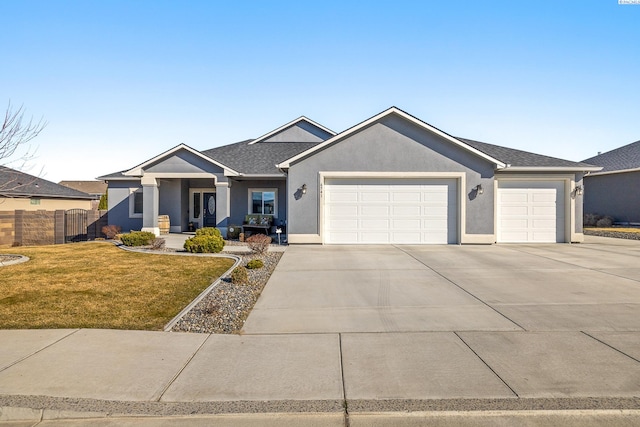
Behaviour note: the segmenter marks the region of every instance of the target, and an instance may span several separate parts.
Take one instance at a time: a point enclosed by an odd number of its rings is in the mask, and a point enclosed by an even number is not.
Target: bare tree
[[[24,116],[25,113],[23,105],[15,110],[9,101],[0,129],[0,176],[0,191],[5,191],[14,190],[19,187],[25,185],[17,179],[11,169],[5,168],[9,160],[13,163],[21,163],[18,169],[22,168],[33,156],[33,152],[28,147],[26,152],[16,158],[16,154],[20,148],[38,136],[41,131],[46,127],[47,123],[42,119],[35,121],[31,117],[27,120]]]

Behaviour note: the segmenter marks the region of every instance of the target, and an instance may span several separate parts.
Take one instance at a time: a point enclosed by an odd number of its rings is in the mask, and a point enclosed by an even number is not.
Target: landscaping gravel
[[[240,333],[245,321],[281,257],[283,252],[268,252],[264,255],[248,254],[234,254],[241,258],[240,266],[245,267],[250,260],[261,259],[264,263],[264,267],[257,269],[247,269],[250,284],[235,284],[227,277],[223,278],[216,287],[177,322],[171,330],[179,332],[218,333],[227,334]]]
[[[593,230],[586,228],[585,227],[584,232],[585,235],[589,235],[603,237],[618,238],[636,240],[640,240],[640,233],[627,232],[615,231]]]

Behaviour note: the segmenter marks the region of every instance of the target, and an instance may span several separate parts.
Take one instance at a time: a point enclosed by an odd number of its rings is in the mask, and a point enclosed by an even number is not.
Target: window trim
[[[129,218],[142,218],[143,216],[143,212],[137,213],[135,211],[135,194],[139,193],[143,194],[143,190],[142,186],[137,188],[130,188],[129,191]],[[143,200],[144,200],[144,196],[143,195]]]
[[[248,202],[247,211],[249,215],[268,215],[278,219],[278,188],[248,188]],[[254,192],[258,192],[262,193],[269,192],[274,192],[274,214],[267,214],[261,213],[257,214],[252,212],[253,200],[252,195]],[[263,200],[263,205],[264,203],[264,197]]]

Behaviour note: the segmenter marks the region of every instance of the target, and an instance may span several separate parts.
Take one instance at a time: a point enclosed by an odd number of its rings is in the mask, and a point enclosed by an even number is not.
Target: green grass
[[[116,329],[159,330],[217,278],[233,265],[233,260],[226,258],[175,256],[159,254],[136,253],[124,251],[109,243],[92,242],[36,247],[1,248],[0,253],[22,254],[29,257],[31,261],[20,264],[0,267],[0,329],[55,328],[99,328]]]

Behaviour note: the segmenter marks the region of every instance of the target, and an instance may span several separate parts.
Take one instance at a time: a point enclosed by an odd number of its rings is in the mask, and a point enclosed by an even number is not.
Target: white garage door
[[[505,243],[512,242],[535,242],[544,243],[565,241],[565,222],[564,185],[563,181],[542,181],[538,182],[508,181],[498,181],[498,220],[497,241]]]
[[[324,187],[324,242],[331,244],[437,244],[457,243],[457,226],[456,179],[326,179]]]

